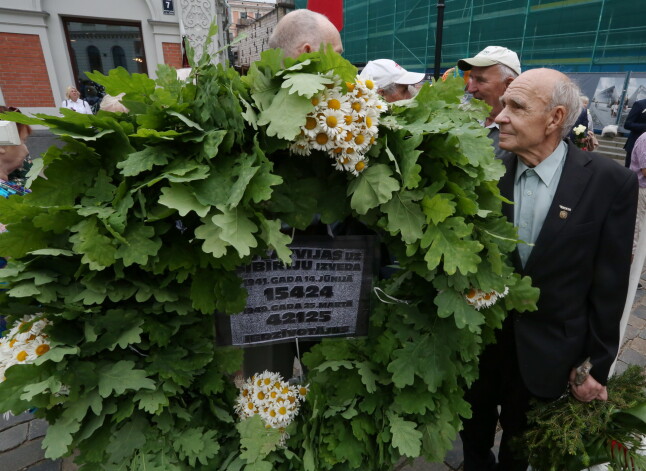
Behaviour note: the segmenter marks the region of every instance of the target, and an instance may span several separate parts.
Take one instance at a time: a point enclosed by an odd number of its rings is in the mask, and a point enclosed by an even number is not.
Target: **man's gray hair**
[[[507,78],[511,78],[514,79],[518,77],[518,72],[517,74],[514,70],[507,66],[503,64],[498,64],[494,65],[498,68],[500,75],[500,79],[503,83]]]
[[[304,9],[300,9],[291,12],[280,20],[268,41],[269,48],[279,48],[283,50],[286,56],[295,57],[299,56],[299,49],[303,44],[308,43],[317,49],[321,43],[326,43],[326,36],[327,32],[325,28],[327,17],[319,13]]]
[[[582,106],[579,99],[580,93],[580,88],[566,76],[564,79],[557,81],[552,92],[551,103],[550,101],[549,108],[550,111],[558,106],[563,106],[566,110],[566,115],[562,127],[561,134],[564,139],[570,132],[582,110]]]

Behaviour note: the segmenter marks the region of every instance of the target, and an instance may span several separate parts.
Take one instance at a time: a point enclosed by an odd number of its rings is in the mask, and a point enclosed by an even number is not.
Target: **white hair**
[[[559,106],[563,106],[566,110],[566,114],[562,126],[561,134],[563,138],[567,136],[577,120],[582,110],[579,98],[580,94],[580,88],[571,80],[567,76],[563,75],[563,79],[557,81],[554,86],[551,99],[548,110],[550,111]]]

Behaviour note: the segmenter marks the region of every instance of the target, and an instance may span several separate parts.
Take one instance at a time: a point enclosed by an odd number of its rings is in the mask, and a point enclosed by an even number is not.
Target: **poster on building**
[[[646,77],[636,77],[631,74],[626,88],[626,92],[624,104],[622,111],[620,123],[623,125],[629,112],[635,102],[646,98]]]
[[[276,257],[256,259],[238,271],[248,292],[247,306],[243,312],[229,316],[216,313],[217,325],[216,341],[220,345],[235,345],[239,346],[286,342],[296,338],[312,340],[327,337],[353,337],[366,335],[368,327],[369,302],[373,279],[378,268],[378,239],[374,236],[339,236],[334,238],[318,236],[302,236],[291,243],[292,265],[286,265]]]
[[[618,114],[622,112],[621,107],[621,102],[625,80],[625,73],[617,76],[605,76],[599,77],[594,94],[590,101],[589,107],[593,120],[595,129],[601,129],[610,124],[616,124],[618,121]]]

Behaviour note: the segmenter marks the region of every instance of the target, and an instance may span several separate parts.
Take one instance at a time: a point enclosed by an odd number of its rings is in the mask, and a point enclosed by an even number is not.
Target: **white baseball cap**
[[[515,52],[507,48],[499,46],[488,46],[477,54],[475,57],[463,59],[459,60],[457,64],[460,70],[470,70],[473,66],[482,67],[486,67],[498,64],[505,65],[520,75],[521,73],[521,68],[519,58]]]
[[[417,84],[425,78],[425,73],[417,73],[408,71],[392,60],[388,59],[376,59],[378,60],[369,61],[363,69],[359,76],[364,80],[370,78],[375,82],[378,88],[383,88],[393,83],[397,84],[408,85]]]

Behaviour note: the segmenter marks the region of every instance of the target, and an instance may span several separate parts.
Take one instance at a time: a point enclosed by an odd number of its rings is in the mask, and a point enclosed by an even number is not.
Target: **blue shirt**
[[[533,246],[537,239],[552,201],[560,180],[567,150],[566,143],[562,140],[553,153],[534,168],[529,168],[519,158],[514,181],[514,224],[518,229],[519,238],[524,242],[518,245],[518,250],[523,267],[531,253]]]

